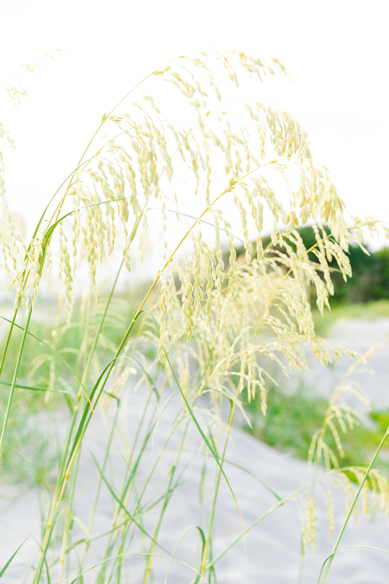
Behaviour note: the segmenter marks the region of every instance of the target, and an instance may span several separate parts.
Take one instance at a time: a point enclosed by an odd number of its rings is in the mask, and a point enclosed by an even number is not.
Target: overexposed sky
[[[104,113],[130,88],[145,75],[172,58],[201,47],[236,48],[263,56],[276,56],[286,67],[293,79],[293,84],[285,85],[278,100],[293,114],[308,133],[316,161],[329,167],[340,194],[351,212],[363,215],[378,215],[389,220],[388,154],[389,116],[388,109],[389,87],[387,59],[389,54],[387,27],[389,8],[387,1],[331,0],[321,1],[233,0],[162,1],[86,0],[59,2],[52,0],[15,0],[0,2],[0,80],[21,61],[28,61],[53,48],[62,49],[65,54],[50,65],[46,73],[27,83],[29,97],[23,104],[21,114],[13,114],[0,121],[6,123],[16,143],[17,151],[7,158],[7,188],[10,207],[28,217],[29,224],[39,217],[44,204],[72,169]]]

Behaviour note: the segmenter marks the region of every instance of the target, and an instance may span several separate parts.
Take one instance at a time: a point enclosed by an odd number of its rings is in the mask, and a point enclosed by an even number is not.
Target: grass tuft
[[[0,440],[1,465],[7,480],[32,480],[40,505],[41,522],[36,557],[25,557],[25,581],[34,584],[74,582],[125,583],[134,573],[142,584],[187,576],[197,582],[217,582],[218,561],[262,521],[288,501],[298,498],[302,512],[302,551],[316,550],[316,485],[327,488],[329,530],[335,526],[331,489],[339,489],[348,505],[344,521],[323,578],[324,582],[352,512],[376,510],[379,497],[383,513],[389,514],[389,483],[387,474],[374,466],[388,435],[355,426],[357,416],[346,400],[349,393],[368,406],[364,391],[344,376],[328,404],[302,391],[289,397],[274,387],[273,371],[278,367],[287,379],[292,371],[309,372],[305,349],[309,347],[321,365],[329,365],[346,354],[356,359],[350,373],[366,358],[347,348],[334,347],[318,334],[311,306],[313,296],[320,314],[326,313],[334,292],[334,271],[346,281],[352,274],[348,251],[357,247],[365,254],[364,231],[374,235],[387,226],[378,220],[349,217],[327,168],[314,162],[306,133],[286,109],[261,98],[263,88],[250,99],[234,98],[242,79],[263,83],[274,74],[289,77],[278,59],[261,59],[243,52],[210,50],[176,58],[145,77],[105,113],[71,173],[62,180],[42,211],[30,240],[23,240],[6,200],[5,158],[0,151],[0,251],[2,276],[12,292],[13,313],[3,319],[0,401],[4,411]],[[312,480],[283,497],[248,469],[241,469],[278,502],[246,526],[229,474],[228,451],[236,412],[246,416],[245,401],[254,421],[253,433],[273,446],[311,459]],[[220,516],[218,509],[225,492],[236,509],[241,531],[228,542],[218,539]],[[146,286],[132,294],[120,293],[141,263],[160,266]],[[186,507],[193,506],[199,520],[176,533],[168,521],[187,520]],[[3,564],[2,578],[23,555],[23,545]],[[312,242],[306,246],[299,227],[312,223]],[[44,293],[55,284],[56,307],[50,317],[51,305]],[[20,106],[21,87],[8,86],[5,90]],[[159,224],[160,236],[152,259],[147,254]],[[107,288],[100,287],[103,264],[110,266]],[[199,500],[186,496],[188,483],[195,482]],[[0,123],[0,146],[13,141]],[[274,225],[264,246],[263,231],[270,217]],[[384,413],[375,413],[378,431],[388,419]],[[245,261],[237,260],[236,242],[243,244]],[[185,547],[182,542],[195,533],[194,545]],[[348,467],[340,468],[341,457]]]

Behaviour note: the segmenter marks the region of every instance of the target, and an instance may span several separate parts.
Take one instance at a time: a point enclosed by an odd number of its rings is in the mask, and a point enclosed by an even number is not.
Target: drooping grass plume
[[[228,93],[244,79],[263,81],[270,75],[287,73],[277,59],[262,60],[242,52],[209,50],[178,58],[151,73],[106,113],[81,154],[76,168],[63,180],[41,214],[30,241],[24,244],[13,228],[12,215],[4,203],[1,236],[4,268],[9,275],[15,297],[13,317],[7,330],[1,364],[8,394],[2,426],[0,450],[7,441],[20,392],[31,386],[45,394],[39,405],[54,417],[61,410],[60,399],[65,396],[66,423],[58,427],[59,456],[49,498],[43,504],[44,521],[36,560],[25,576],[35,584],[47,581],[86,582],[90,570],[98,583],[127,581],[128,557],[138,554],[143,560],[141,581],[146,584],[157,574],[159,556],[188,565],[178,555],[184,530],[171,550],[162,543],[163,528],[193,460],[204,459],[199,480],[199,516],[197,548],[189,561],[198,581],[213,581],[217,560],[267,515],[300,493],[304,547],[316,545],[316,498],[311,484],[322,483],[326,494],[329,525],[333,523],[331,480],[335,479],[349,504],[355,490],[348,476],[352,472],[361,486],[359,492],[367,509],[369,484],[387,513],[388,478],[374,469],[354,468],[331,470],[337,455],[326,446],[325,433],[331,431],[341,456],[340,430],[353,423],[353,415],[338,393],[331,402],[322,428],[314,438],[312,456],[319,465],[323,459],[328,471],[283,499],[246,529],[243,521],[240,535],[222,551],[215,552],[216,513],[222,482],[226,483],[240,516],[239,502],[228,478],[227,454],[236,410],[247,419],[242,396],[260,400],[261,415],[267,414],[269,381],[274,384],[273,366],[278,366],[287,379],[292,371],[308,372],[307,349],[324,365],[355,352],[331,345],[316,334],[309,292],[314,288],[318,310],[323,313],[334,290],[332,275],[335,268],[346,280],[352,276],[347,252],[351,243],[363,247],[363,229],[376,233],[382,224],[371,218],[349,218],[327,169],[313,160],[306,133],[286,110],[259,97],[230,101]],[[149,216],[158,209],[161,228],[160,267],[135,307],[117,299],[119,278],[143,260],[155,226]],[[48,340],[34,333],[34,313],[44,284],[54,278],[61,282],[57,316]],[[76,490],[90,451],[96,488],[89,499]],[[106,258],[118,264],[106,294],[99,293],[99,273]],[[98,510],[109,501],[111,516],[105,529],[96,533]],[[310,222],[316,241],[308,250],[297,228]],[[171,407],[175,409],[158,451],[152,450],[156,433],[160,432]],[[91,504],[86,523],[77,516],[77,497]],[[204,504],[204,483],[213,472],[211,504]],[[78,276],[88,267],[90,290],[78,289]],[[263,247],[262,235],[270,217],[272,225],[269,245]],[[103,457],[95,444],[88,442],[90,435],[104,439]],[[168,228],[176,220],[186,224],[175,237]],[[245,261],[237,260],[236,241],[243,242]],[[29,359],[30,342],[45,345]],[[22,307],[28,315],[22,327],[16,322]],[[157,472],[165,477],[155,488]],[[186,208],[193,198],[196,211]],[[167,102],[173,109],[162,113]],[[16,355],[12,368],[7,363]]]

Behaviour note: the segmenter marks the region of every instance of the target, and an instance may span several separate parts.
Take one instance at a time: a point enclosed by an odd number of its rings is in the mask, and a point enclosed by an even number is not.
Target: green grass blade
[[[148,533],[128,510],[121,499],[117,496],[112,487],[104,475],[95,457],[92,452],[90,452],[95,464],[97,469],[105,484],[112,496],[116,501],[124,512],[138,528],[144,535],[158,547],[163,551],[168,554],[170,553],[162,546]]]
[[[38,341],[52,351],[61,361],[72,374],[79,383],[87,396],[87,392],[81,380],[77,374],[62,356],[50,345],[45,341],[39,337],[30,332],[27,327],[23,327],[15,323],[15,327],[19,329]],[[7,318],[1,315],[0,318],[10,323],[12,322]]]
[[[334,546],[333,551],[329,560],[327,564],[326,570],[321,581],[319,579],[319,584],[324,584],[326,580],[333,561],[334,556],[338,548],[343,535],[353,511],[360,495],[363,487],[376,460],[389,434],[389,425],[367,469],[356,493],[351,504],[338,536]]]
[[[323,572],[324,569],[327,563],[333,558],[335,554],[339,553],[341,551],[351,549],[364,549],[381,552],[389,555],[389,550],[384,549],[371,546],[361,545],[357,545],[353,546],[346,546],[342,548],[339,548],[335,551],[330,554],[324,561],[321,568],[318,580],[318,584],[320,584]]]
[[[189,525],[184,531],[179,538],[175,547],[172,553],[172,556],[169,562],[165,577],[163,584],[167,584],[168,577],[174,558],[176,552],[180,544],[187,533],[193,528],[197,529],[200,535],[202,547],[202,553],[205,546],[205,536],[203,531],[200,526],[194,525]],[[198,582],[200,577],[200,573],[195,581]]]

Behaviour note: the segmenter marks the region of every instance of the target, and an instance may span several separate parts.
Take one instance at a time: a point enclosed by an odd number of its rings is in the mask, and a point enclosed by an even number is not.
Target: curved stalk
[[[208,553],[212,536],[217,501],[222,472],[221,468],[219,468],[217,477],[214,489],[214,493],[210,517],[208,526],[208,530],[203,549],[201,563],[200,576],[205,577]],[[229,435],[233,421],[236,404],[231,399],[230,404],[230,410],[227,425],[227,435],[224,444],[222,454],[220,458],[220,465],[223,467],[229,440]]]
[[[373,467],[378,456],[389,434],[389,425],[368,467],[351,504],[336,541],[325,571],[322,579],[319,579],[319,584],[324,584],[326,580],[332,564],[335,555],[338,550],[340,542],[342,538],[351,516],[360,495],[363,487],[368,477],[370,472]]]

